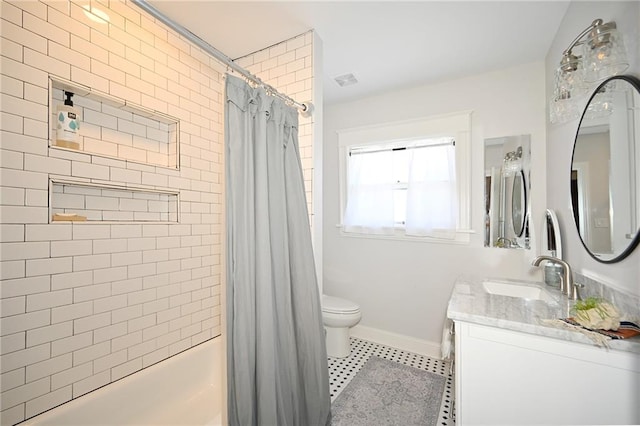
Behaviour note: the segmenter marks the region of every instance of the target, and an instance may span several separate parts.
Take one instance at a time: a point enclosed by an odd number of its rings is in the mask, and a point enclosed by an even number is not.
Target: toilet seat
[[[322,297],[322,311],[326,313],[341,314],[351,314],[356,313],[360,311],[360,307],[356,304],[348,300],[343,299],[336,297],[324,295]]]

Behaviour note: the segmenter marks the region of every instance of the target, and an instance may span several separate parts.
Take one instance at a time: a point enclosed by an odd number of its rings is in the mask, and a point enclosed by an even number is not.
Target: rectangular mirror
[[[522,249],[530,247],[529,240],[530,194],[531,187],[530,180],[530,135],[521,135],[488,139],[484,140],[485,200],[485,246],[490,247]]]

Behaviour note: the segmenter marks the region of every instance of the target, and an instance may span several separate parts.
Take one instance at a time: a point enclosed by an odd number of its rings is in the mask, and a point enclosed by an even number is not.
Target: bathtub
[[[28,420],[22,425],[213,425],[222,425],[223,392],[222,357],[222,337],[217,337],[185,351],[115,382],[105,386]]]

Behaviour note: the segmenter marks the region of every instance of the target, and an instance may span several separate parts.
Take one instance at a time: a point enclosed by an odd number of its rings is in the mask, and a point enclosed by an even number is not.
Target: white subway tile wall
[[[76,1],[1,1],[0,10],[1,53],[0,58],[0,279],[0,391],[0,424],[12,425],[73,399],[220,334],[223,183],[223,65],[127,1],[99,2],[111,18],[109,25],[91,21]],[[89,120],[80,125],[84,152],[49,147],[50,97],[58,101],[62,93],[49,93],[50,78],[88,87],[104,95],[180,120],[179,129],[145,119],[91,97],[76,101]],[[278,89],[303,102],[313,98],[312,32],[240,59],[240,63]],[[143,223],[161,214],[174,212],[171,201],[135,198],[130,190],[118,195],[86,184],[179,193],[179,223]],[[300,144],[307,195],[311,203],[312,150],[312,119],[300,118]],[[49,200],[73,213],[95,211],[111,223],[51,223]],[[77,191],[66,191],[49,193],[50,181],[77,181]],[[180,141],[179,152],[164,140],[168,131],[168,141]]]

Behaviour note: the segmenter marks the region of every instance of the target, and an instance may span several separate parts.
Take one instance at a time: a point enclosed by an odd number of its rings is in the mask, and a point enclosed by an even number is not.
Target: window
[[[339,132],[341,172],[342,230],[348,234],[381,235],[429,240],[468,241],[469,213],[468,168],[469,133],[470,113],[465,113]]]

